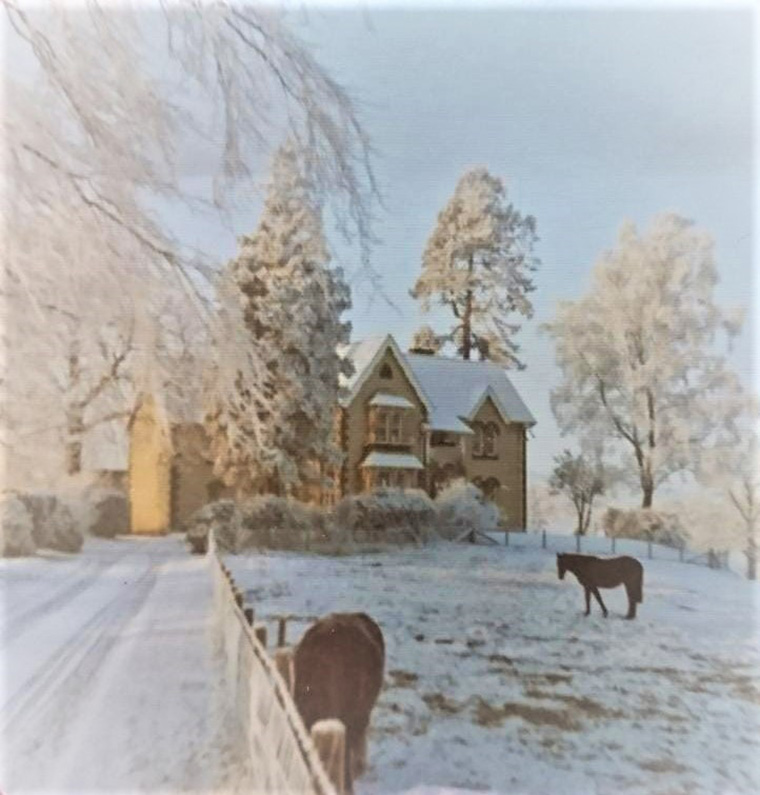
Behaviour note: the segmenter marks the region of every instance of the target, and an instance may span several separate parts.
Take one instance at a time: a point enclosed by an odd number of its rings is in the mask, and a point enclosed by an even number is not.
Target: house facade
[[[527,430],[536,422],[502,368],[491,362],[463,361],[420,352],[402,352],[391,335],[351,344],[344,353],[353,363],[355,373],[343,383],[344,391],[337,414],[336,429],[345,461],[336,477],[334,498],[382,487],[421,488],[433,495],[449,481],[460,476],[475,484],[499,507],[505,526],[517,529],[526,526],[526,451]]]

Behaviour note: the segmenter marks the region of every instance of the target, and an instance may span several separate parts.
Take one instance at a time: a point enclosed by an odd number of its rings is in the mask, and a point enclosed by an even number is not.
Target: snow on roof
[[[462,418],[471,418],[486,397],[490,397],[506,420],[531,426],[535,424],[535,420],[509,379],[504,369],[494,362],[469,361],[438,356],[415,354],[404,354],[417,379],[421,383],[433,402],[430,423],[432,429],[462,432]]]
[[[401,396],[377,392],[369,402],[369,405],[376,406],[402,408],[414,408],[414,404],[405,398]]]
[[[424,468],[421,462],[412,454],[382,452],[378,451],[374,451],[369,453],[360,466],[364,468],[388,468],[401,469],[420,470]]]

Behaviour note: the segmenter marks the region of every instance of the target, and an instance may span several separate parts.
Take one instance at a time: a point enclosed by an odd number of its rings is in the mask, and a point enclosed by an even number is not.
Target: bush
[[[15,557],[33,555],[37,549],[33,536],[33,519],[23,502],[15,495],[10,494],[0,497],[0,557]]]
[[[73,553],[79,552],[83,544],[83,534],[76,525],[71,509],[61,497],[55,494],[41,492],[17,493],[17,498],[25,507],[32,521],[32,536],[35,546]]]
[[[113,538],[117,535],[129,533],[129,505],[127,497],[121,491],[111,490],[100,490],[92,492],[89,498],[91,505],[87,531],[92,535],[104,538]]]
[[[500,514],[497,506],[486,500],[480,490],[474,484],[461,480],[456,480],[439,493],[435,501],[438,518],[438,532],[441,537],[451,540],[455,539],[469,531],[491,532],[499,528]]]
[[[368,494],[352,495],[344,498],[335,508],[334,517],[338,532],[343,532],[356,543],[389,543],[394,544],[413,543],[420,544],[428,541],[435,536],[436,513],[434,504],[423,491],[388,489]]]
[[[683,528],[677,515],[660,512],[649,509],[636,509],[627,511],[614,508],[608,508],[604,515],[602,523],[606,536],[611,537],[644,540],[670,547],[677,548],[685,548],[688,538],[688,533]]]
[[[187,540],[194,552],[201,552],[206,550],[209,531],[213,531],[219,548],[223,551],[236,553],[238,549],[239,537],[241,533],[240,525],[241,517],[238,508],[233,500],[225,499],[206,504],[187,519],[185,525]]]
[[[286,550],[309,549],[316,544],[329,541],[325,516],[318,508],[301,503],[295,500],[269,495],[260,495],[247,500],[240,506],[241,522],[240,549],[264,548]]]

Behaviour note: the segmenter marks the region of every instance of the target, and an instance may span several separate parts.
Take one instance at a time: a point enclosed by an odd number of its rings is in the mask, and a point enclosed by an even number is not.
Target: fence
[[[328,777],[313,741],[303,724],[291,696],[289,687],[254,630],[252,610],[243,608],[242,598],[235,590],[218,557],[214,536],[210,533],[207,553],[213,578],[215,615],[223,649],[228,698],[240,725],[250,758],[254,791],[261,793],[300,793],[312,795],[336,795],[337,790]]]
[[[700,552],[686,548],[669,547],[650,541],[602,536],[590,536],[551,534],[543,530],[539,532],[512,532],[504,530],[487,534],[492,540],[516,548],[542,548],[557,552],[571,552],[595,554],[629,555],[643,558],[673,561],[706,566],[717,569],[725,569],[740,573],[740,561],[733,555],[727,551],[710,550],[706,552]]]

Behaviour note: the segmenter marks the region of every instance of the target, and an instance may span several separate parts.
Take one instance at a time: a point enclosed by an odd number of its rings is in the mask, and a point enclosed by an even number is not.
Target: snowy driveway
[[[226,559],[261,619],[281,613],[294,613],[290,635],[294,642],[312,618],[333,610],[365,610],[381,622],[387,643],[386,683],[373,716],[369,750],[370,769],[358,784],[360,795],[445,787],[492,791],[518,795],[556,793],[567,795],[708,793],[726,795],[760,792],[760,639],[757,634],[760,587],[734,574],[683,563],[645,559],[644,601],[635,622],[622,620],[627,606],[623,589],[603,592],[611,617],[603,620],[594,604],[591,618],[583,618],[583,592],[572,576],[558,582],[554,554],[545,550],[449,545],[335,559],[284,553]]]
[[[118,791],[234,791],[245,782],[243,771],[235,768],[235,755],[228,745],[219,691],[219,674],[210,633],[211,585],[205,559],[190,557],[177,537],[88,541],[81,555],[0,561],[3,607],[0,617],[2,676],[0,690],[0,792],[42,791],[76,793]]]

